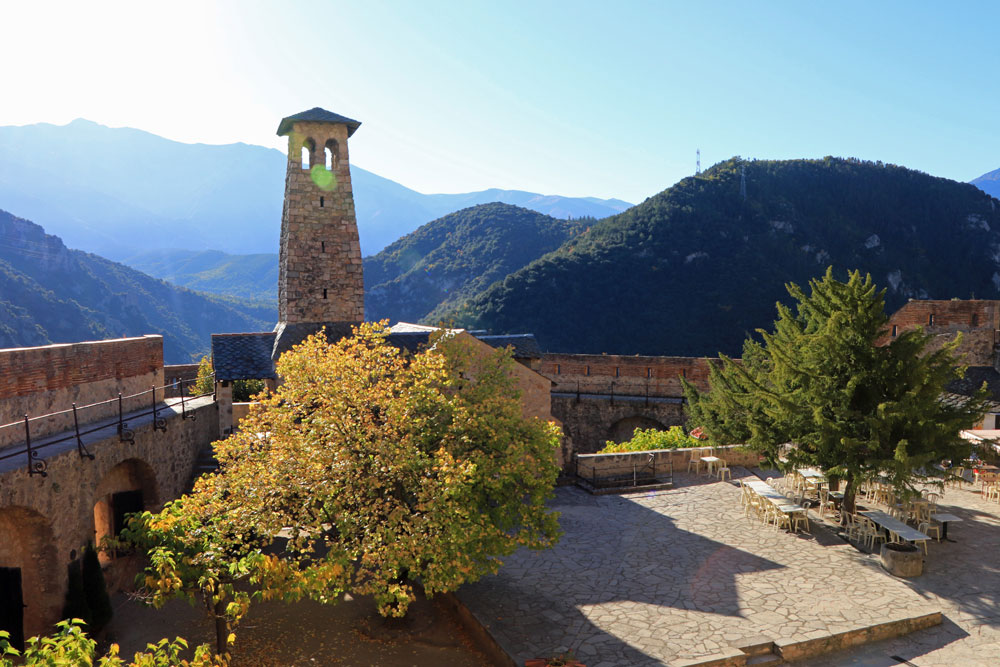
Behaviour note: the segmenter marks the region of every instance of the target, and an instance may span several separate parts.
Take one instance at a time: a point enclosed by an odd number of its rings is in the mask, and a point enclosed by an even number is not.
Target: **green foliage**
[[[258,394],[265,389],[266,384],[264,380],[254,379],[238,380],[233,382],[233,402],[249,402]]]
[[[419,580],[428,594],[451,590],[498,570],[503,558],[520,547],[547,548],[559,537],[556,515],[545,508],[558,472],[552,457],[560,435],[555,425],[523,418],[509,351],[495,351],[466,335],[439,337],[429,350],[409,357],[385,342],[386,331],[379,325],[365,324],[354,337],[330,345],[322,335],[313,336],[280,358],[277,371],[285,380],[275,393],[252,405],[239,433],[214,445],[221,471],[199,478],[192,493],[170,503],[159,514],[144,513],[131,522],[123,537],[148,553],[151,564],[142,580],[157,605],[174,596],[201,595],[218,618],[217,635],[224,644],[226,627],[244,616],[252,600],[310,598],[331,604],[344,592],[374,595],[381,614],[402,616],[413,598],[412,580]]]
[[[573,221],[561,220],[520,207],[497,202],[467,208],[428,223],[390,245],[377,254],[364,260],[366,314],[370,320],[391,319],[438,324],[448,307],[486,288],[583,231],[592,219]]]
[[[5,631],[0,631],[0,667],[214,667],[225,667],[227,660],[222,657],[212,657],[207,646],[198,646],[191,661],[182,657],[189,644],[179,636],[172,641],[164,639],[155,644],[148,644],[145,651],[134,654],[132,661],[126,662],[120,657],[118,644],[112,644],[107,653],[101,656],[96,656],[96,642],[83,631],[84,622],[78,618],[57,622],[57,633],[46,637],[33,637],[27,640],[23,653],[11,647],[8,641],[10,635]]]
[[[739,354],[745,335],[772,321],[775,301],[789,302],[784,283],[804,284],[827,264],[840,272],[856,267],[895,284],[886,297],[892,310],[914,296],[1000,299],[992,279],[996,266],[990,255],[1000,243],[1000,205],[974,186],[934,177],[897,166],[843,159],[768,161],[733,158],[682,181],[625,212],[591,225],[588,231],[565,240],[560,247],[474,294],[452,303],[435,317],[469,328],[533,332],[548,349],[596,353],[691,355]],[[746,177],[746,199],[740,196],[741,171]]]
[[[82,585],[90,615],[87,621],[93,631],[98,632],[112,619],[113,611],[104,576],[97,552],[92,543],[88,543],[83,553],[82,566]]]
[[[685,381],[690,423],[700,426],[715,444],[743,443],[786,468],[815,465],[847,481],[845,504],[850,512],[858,483],[883,474],[898,490],[909,493],[916,478],[937,472],[931,465],[943,459],[962,460],[968,457],[970,446],[958,433],[980,420],[988,405],[985,387],[971,398],[941,401],[945,386],[965,374],[954,355],[957,340],[936,351],[927,350],[930,336],[919,330],[907,331],[880,347],[876,342],[885,332],[884,291],[878,291],[870,277],[853,271],[845,284],[836,280],[830,267],[823,278],[811,280],[809,296],[793,283],[787,289],[797,303],[796,311],[780,304],[773,331],[759,331],[763,342],[747,339],[741,364],[721,355],[722,365],[711,370],[709,392],[702,394]]]
[[[685,434],[681,426],[673,426],[665,431],[652,428],[645,430],[637,427],[631,439],[620,444],[613,441],[607,441],[605,447],[598,452],[599,454],[685,448],[698,447],[700,443],[697,439]]]
[[[214,390],[214,370],[212,360],[210,356],[204,356],[200,359],[196,380],[189,388],[189,394],[196,396],[212,393]]]

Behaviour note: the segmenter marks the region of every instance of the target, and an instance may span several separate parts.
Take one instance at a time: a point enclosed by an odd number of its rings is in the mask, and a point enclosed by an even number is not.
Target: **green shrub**
[[[685,433],[680,426],[672,426],[666,431],[654,429],[646,429],[636,428],[631,440],[621,443],[616,443],[608,440],[605,447],[597,453],[603,454],[668,449],[688,448],[701,446],[701,442]]]

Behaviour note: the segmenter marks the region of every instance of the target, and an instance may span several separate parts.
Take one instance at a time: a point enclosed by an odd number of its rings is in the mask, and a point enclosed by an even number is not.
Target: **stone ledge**
[[[943,615],[940,611],[891,621],[831,635],[803,641],[791,639],[775,639],[776,652],[785,660],[800,660],[838,651],[864,644],[900,636],[941,624]]]

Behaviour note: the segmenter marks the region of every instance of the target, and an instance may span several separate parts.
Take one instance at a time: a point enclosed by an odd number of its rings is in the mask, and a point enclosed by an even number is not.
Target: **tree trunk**
[[[841,525],[846,525],[846,516],[849,514],[854,514],[856,510],[856,480],[854,474],[849,472],[844,479],[846,483],[844,491],[844,497],[841,508]]]
[[[228,652],[228,624],[225,614],[226,604],[224,600],[218,600],[214,606],[214,610],[217,650],[217,655],[222,655]]]

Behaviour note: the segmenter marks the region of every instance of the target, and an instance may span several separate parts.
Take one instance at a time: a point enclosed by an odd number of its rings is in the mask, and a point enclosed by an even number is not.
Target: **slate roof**
[[[279,323],[275,330],[275,338],[273,348],[270,352],[270,358],[276,361],[279,356],[321,329],[325,327],[325,334],[328,341],[334,343],[345,337],[350,337],[353,327],[359,323],[345,322],[321,322],[319,323],[297,323],[293,324]]]
[[[985,382],[991,397],[995,401],[1000,401],[1000,373],[993,366],[982,366],[978,367],[968,367],[964,379],[953,381],[946,386],[946,391],[965,396],[970,396]]]
[[[228,381],[250,379],[268,379],[277,377],[270,357],[275,340],[275,332],[260,333],[212,334],[212,357],[217,381]]]
[[[512,335],[475,335],[476,338],[496,348],[503,348],[509,346],[513,347],[513,356],[516,358],[528,358],[539,359],[543,356],[540,346],[535,338],[534,334],[514,334]]]
[[[348,137],[352,136],[361,124],[360,122],[323,109],[315,106],[315,108],[305,111],[283,118],[280,123],[277,132],[277,136],[286,136],[291,132],[293,124],[298,121],[332,123],[348,125]]]

